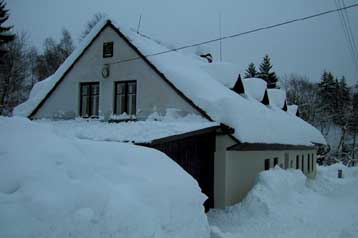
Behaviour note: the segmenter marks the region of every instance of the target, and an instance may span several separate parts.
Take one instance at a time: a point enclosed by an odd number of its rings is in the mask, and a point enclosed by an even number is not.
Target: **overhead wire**
[[[211,43],[219,41],[238,37],[262,31],[267,30],[286,25],[301,21],[303,21],[334,13],[336,12],[340,12],[344,10],[356,7],[358,7],[358,3],[357,3],[349,5],[338,7],[335,9],[325,11],[311,15],[290,20],[271,25],[266,26],[257,28],[250,30],[234,34],[221,37],[208,40],[186,45],[172,49],[165,50],[163,51],[150,54],[144,55],[144,57],[151,57],[169,53],[181,50]],[[134,57],[132,58],[116,61],[108,64],[117,64],[124,63],[140,59],[142,57]]]

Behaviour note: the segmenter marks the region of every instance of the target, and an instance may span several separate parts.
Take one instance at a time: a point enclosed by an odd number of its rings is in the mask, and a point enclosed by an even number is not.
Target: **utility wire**
[[[346,21],[345,14],[344,16],[343,11],[339,11],[338,13],[340,20],[344,33],[344,35],[348,44],[348,49],[350,53],[355,67],[357,66],[357,60],[356,55],[354,49],[353,43],[348,29],[348,25]],[[340,5],[343,3],[339,0],[335,0],[335,4],[337,8],[340,8],[344,6]]]
[[[347,10],[342,10],[344,16],[345,16],[347,27],[348,32],[350,36],[352,46],[354,55],[355,56],[356,64],[356,68],[358,74],[358,55],[357,46],[355,40],[355,39],[351,26],[351,24],[349,16],[347,12]],[[341,0],[342,6],[345,7],[345,1],[343,0]]]
[[[265,30],[267,30],[278,27],[290,24],[301,21],[304,21],[310,19],[315,18],[329,14],[342,11],[348,9],[356,7],[358,7],[358,3],[354,4],[352,4],[347,6],[322,12],[308,16],[299,18],[267,26],[263,27],[261,27],[251,30],[239,33],[226,36],[213,39],[196,43],[190,45],[186,45],[173,49],[171,49],[151,54],[145,55],[143,56],[147,57],[150,57],[169,53],[189,48],[207,44],[219,41],[242,36]],[[134,57],[127,59],[118,61],[110,63],[108,64],[116,64],[128,62],[135,60],[140,59],[140,57]]]

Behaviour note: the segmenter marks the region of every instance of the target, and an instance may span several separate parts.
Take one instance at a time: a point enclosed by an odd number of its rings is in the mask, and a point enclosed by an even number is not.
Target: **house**
[[[24,116],[34,119],[48,118],[53,119],[72,119],[77,117],[92,118],[99,118],[104,121],[119,120],[132,120],[137,122],[123,124],[134,126],[155,114],[163,115],[167,111],[174,108],[181,116],[198,115],[209,124],[186,130],[179,130],[175,133],[163,134],[144,142],[129,138],[123,140],[155,148],[167,154],[195,178],[208,198],[206,207],[224,207],[240,202],[253,185],[256,176],[260,171],[269,169],[277,165],[286,168],[301,169],[308,177],[314,177],[316,172],[316,150],[313,144],[326,144],[325,140],[318,130],[287,110],[286,100],[282,92],[268,91],[266,84],[260,79],[245,79],[237,82],[237,72],[233,65],[221,63],[209,63],[205,60],[170,50],[148,38],[109,20],[104,20],[97,24],[83,42],[51,77],[36,84],[32,90],[29,99],[14,110],[14,115]],[[238,93],[231,89],[236,82],[244,87]]]

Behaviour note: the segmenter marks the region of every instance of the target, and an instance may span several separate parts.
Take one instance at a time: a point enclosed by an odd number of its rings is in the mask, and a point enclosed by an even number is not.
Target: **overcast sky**
[[[222,35],[228,35],[308,15],[335,8],[334,0],[220,0],[182,0],[178,1],[164,0],[75,0],[7,0],[7,6],[10,10],[10,23],[15,26],[15,31],[26,31],[29,35],[32,44],[40,48],[45,38],[49,37],[60,38],[61,28],[67,28],[78,44],[78,38],[87,20],[91,18],[97,11],[105,13],[116,21],[131,27],[136,28],[140,14],[143,17],[140,31],[152,37],[176,46],[184,45],[219,37],[219,15],[222,14]],[[296,23],[242,37],[223,41],[223,60],[235,63],[244,71],[248,64],[253,61],[257,66],[266,53],[271,56],[274,69],[280,76],[291,73],[299,73],[307,76],[313,81],[318,81],[324,69],[329,70],[339,77],[345,75],[350,84],[356,83],[358,79],[338,15],[335,13],[314,19]],[[358,7],[348,10],[354,36],[358,44]],[[213,52],[215,59],[219,58],[218,54],[219,44],[213,43],[206,46]],[[346,5],[358,2],[353,0],[345,0]]]

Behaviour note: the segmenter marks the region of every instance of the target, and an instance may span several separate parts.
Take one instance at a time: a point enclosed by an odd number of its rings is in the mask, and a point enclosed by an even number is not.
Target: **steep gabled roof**
[[[229,126],[235,129],[234,137],[243,143],[255,143],[301,145],[313,146],[311,142],[326,144],[325,140],[318,130],[304,121],[275,107],[269,108],[259,102],[250,96],[243,97],[224,86],[213,75],[201,68],[207,64],[200,60],[186,56],[176,51],[172,51],[148,38],[140,35],[131,30],[125,28],[108,20],[99,23],[92,31],[86,39],[86,43],[81,45],[65,62],[47,82],[41,87],[46,89],[34,102],[30,103],[30,109],[23,115],[28,116],[34,115],[36,111],[61,81],[66,74],[72,67],[101,31],[108,25],[114,29],[161,77],[165,81],[180,95],[196,108],[207,118]],[[17,108],[14,113],[19,114],[26,111],[21,109],[28,107],[24,104]],[[167,52],[164,54],[157,54],[160,52]],[[30,97],[29,102],[33,101]]]

